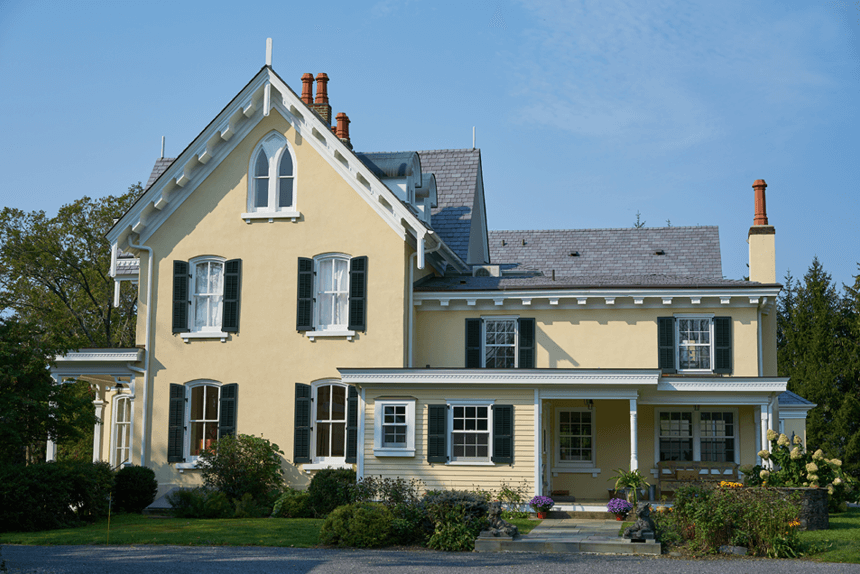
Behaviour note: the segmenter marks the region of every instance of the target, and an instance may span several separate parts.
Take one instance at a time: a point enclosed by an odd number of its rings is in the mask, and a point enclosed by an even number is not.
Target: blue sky
[[[739,279],[746,273],[748,229],[753,218],[753,180],[763,177],[768,183],[768,215],[777,232],[777,276],[802,276],[816,254],[838,285],[854,282],[860,249],[860,3],[845,1],[671,2],[474,1],[284,2],[56,2],[0,0],[0,118],[4,135],[0,148],[2,205],[49,212],[80,197],[118,193],[147,177],[166,135],[166,156],[176,156],[264,64],[266,37],[274,38],[274,69],[299,93],[301,73],[327,72],[333,111],[350,114],[352,143],[359,152],[471,147],[473,125],[482,154],[490,229],[520,229],[631,227],[638,211],[648,226],[719,225],[725,276]]]

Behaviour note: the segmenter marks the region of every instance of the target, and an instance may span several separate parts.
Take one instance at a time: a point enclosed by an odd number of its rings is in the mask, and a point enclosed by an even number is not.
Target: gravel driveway
[[[781,574],[860,573],[860,565],[820,563],[796,560],[723,559],[685,560],[662,557],[653,558],[607,555],[511,553],[448,553],[429,551],[302,549],[250,547],[102,546],[2,546],[2,554],[10,573],[67,574],[92,574],[110,572],[129,574],[157,573],[182,574],[195,572],[252,574],[273,573],[413,574],[438,572],[474,574],[478,571],[497,573],[523,573],[540,572],[566,574],[573,572],[634,574],[691,573],[731,574],[773,572]]]

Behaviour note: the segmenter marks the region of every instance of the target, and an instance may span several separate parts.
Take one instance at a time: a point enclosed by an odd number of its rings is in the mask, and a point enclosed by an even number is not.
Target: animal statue
[[[636,510],[637,520],[634,525],[625,529],[623,536],[626,539],[638,540],[655,538],[655,525],[650,516],[651,510],[650,503],[643,502],[638,504]]]
[[[501,518],[502,506],[500,502],[492,502],[489,507],[488,516],[490,524],[489,529],[481,533],[482,536],[488,535],[497,537],[500,536],[506,536],[515,537],[519,536],[518,527],[507,522]]]

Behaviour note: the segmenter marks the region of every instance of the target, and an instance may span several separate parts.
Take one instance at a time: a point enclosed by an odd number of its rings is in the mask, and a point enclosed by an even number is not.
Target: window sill
[[[266,220],[270,223],[277,219],[291,219],[292,222],[296,222],[301,216],[301,213],[296,211],[278,211],[276,212],[264,212],[242,213],[241,218],[245,220],[245,222],[249,224],[255,220]]]
[[[578,474],[586,474],[590,473],[594,479],[601,473],[601,469],[592,467],[572,466],[565,466],[561,465],[550,469],[554,477],[561,473]]]
[[[351,342],[356,333],[357,332],[350,330],[337,331],[333,330],[331,331],[307,331],[303,333],[312,343],[315,338],[336,337],[344,337]]]
[[[378,448],[375,448],[373,452],[376,457],[415,457],[415,449]]]
[[[301,463],[302,469],[306,471],[317,470],[321,470],[329,468],[336,469],[353,469],[353,463],[335,463],[329,462],[327,463]]]
[[[495,466],[496,463],[489,461],[448,461],[446,464],[450,466]]]
[[[200,467],[198,466],[196,461],[192,462],[187,462],[175,463],[175,468],[181,473],[188,470],[200,470]]]
[[[178,334],[188,344],[190,339],[219,339],[223,344],[229,336],[229,333],[211,331],[213,332],[187,332]]]

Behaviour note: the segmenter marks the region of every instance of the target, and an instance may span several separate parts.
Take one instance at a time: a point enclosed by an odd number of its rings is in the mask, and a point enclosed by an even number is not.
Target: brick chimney
[[[329,101],[327,91],[327,84],[329,79],[326,73],[319,73],[316,78],[317,83],[316,98],[311,108],[319,114],[327,125],[331,125],[332,111]]]
[[[766,210],[765,190],[767,186],[765,180],[759,179],[753,183],[754,195],[754,219],[753,224],[748,233],[749,255],[749,268],[750,280],[769,284],[776,283],[775,256],[775,230],[773,226],[769,225]]]
[[[344,112],[339,112],[336,117],[337,123],[335,134],[348,148],[352,149],[349,133],[349,125],[350,121],[348,117]]]
[[[303,85],[302,90],[302,94],[301,98],[303,102],[309,106],[313,104],[313,75],[310,73],[305,73],[301,79]]]

